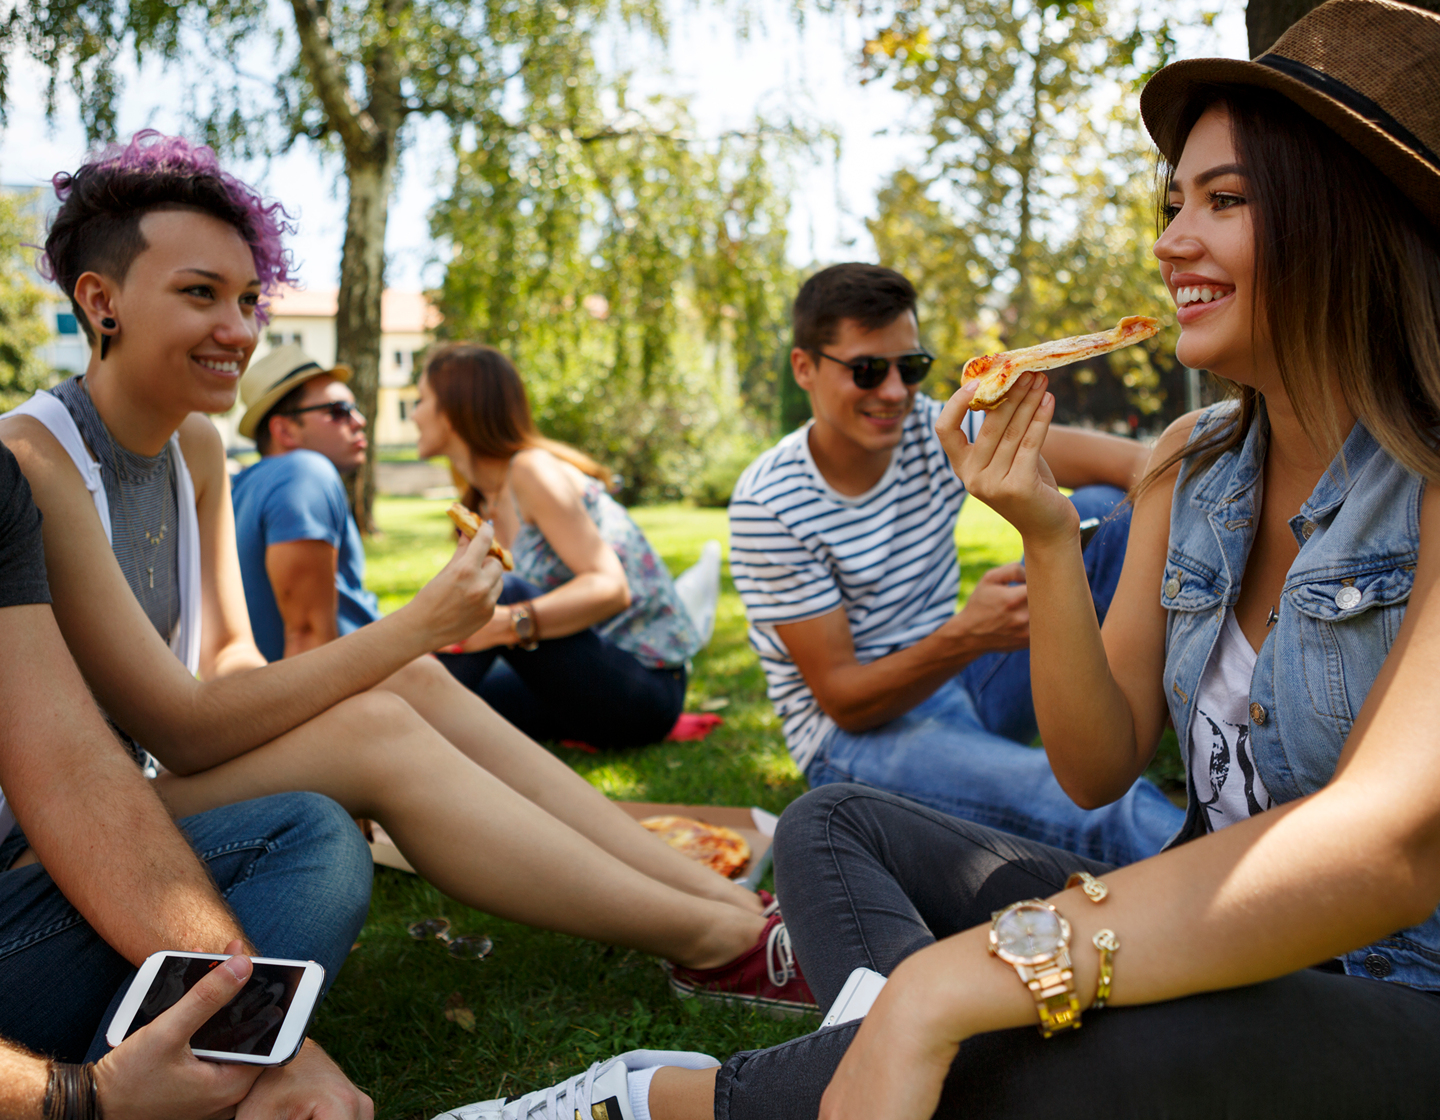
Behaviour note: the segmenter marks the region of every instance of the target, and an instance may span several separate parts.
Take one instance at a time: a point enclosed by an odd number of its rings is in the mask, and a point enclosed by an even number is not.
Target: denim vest
[[[1265,787],[1277,804],[1318,791],[1329,782],[1354,721],[1398,633],[1412,587],[1419,546],[1419,516],[1425,481],[1397,464],[1357,422],[1332,465],[1290,524],[1299,548],[1277,604],[1278,616],[1259,651],[1250,686],[1250,741]],[[1257,500],[1269,428],[1262,407],[1245,440],[1199,474],[1185,461],[1175,487],[1161,600],[1168,613],[1164,688],[1184,754],[1199,684],[1218,639],[1226,611],[1237,601],[1258,515]],[[1422,989],[1440,990],[1440,910],[1425,922],[1342,957],[1345,972],[1399,982]],[[1193,774],[1189,779],[1187,816],[1172,845],[1204,833]],[[1228,421],[1234,403],[1206,408],[1193,430],[1191,443]]]

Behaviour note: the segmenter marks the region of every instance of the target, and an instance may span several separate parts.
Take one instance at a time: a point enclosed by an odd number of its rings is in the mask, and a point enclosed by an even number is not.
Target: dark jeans
[[[1391,984],[1313,969],[1261,984],[1151,1005],[1087,1012],[1082,1030],[1045,1041],[1033,1027],[994,1032],[964,1042],[950,1072],[936,1117],[1112,1119],[1125,1118],[1364,1118],[1433,1116],[1440,1097],[1440,997]],[[1105,865],[938,813],[893,795],[859,786],[830,785],[806,794],[786,810],[776,835],[775,878],[798,960],[822,1008],[828,1008],[853,968],[868,967],[887,975],[908,955],[948,935],[988,922],[993,912],[1017,900],[1056,893],[1073,870],[1104,871]],[[815,1120],[822,1094],[859,1025],[857,1021],[823,1030],[774,1048],[736,1054],[718,1072],[716,1120]]]
[[[650,669],[608,639],[589,629],[566,637],[542,640],[534,651],[509,646],[472,653],[437,655],[452,675],[528,736],[540,741],[579,740],[604,749],[658,744],[668,734],[683,711],[687,681],[685,669]],[[511,574],[506,574],[499,603],[515,603],[537,598],[542,590]]]
[[[316,961],[325,967],[327,985],[335,979],[367,915],[372,875],[372,857],[357,826],[337,803],[314,793],[285,793],[218,808],[176,822],[209,870],[244,930],[262,955]],[[86,923],[39,864],[0,872],[0,1036],[65,1061],[96,1060],[108,1050],[102,1035],[135,969]],[[5,856],[13,862],[24,842],[13,832]],[[108,825],[99,820],[93,827],[101,835]]]

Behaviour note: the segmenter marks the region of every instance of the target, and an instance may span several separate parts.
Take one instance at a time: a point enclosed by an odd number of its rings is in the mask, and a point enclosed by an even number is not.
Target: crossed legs
[[[497,714],[487,703],[456,680],[435,658],[425,657],[416,660],[387,680],[382,687],[403,698],[425,721],[466,756],[516,792],[620,860],[644,874],[688,894],[731,904],[756,915],[762,908],[755,894],[686,858],[635,825],[633,820],[569,767]]]
[[[752,895],[730,903],[730,883],[717,893],[704,877],[719,878],[701,867],[694,879],[686,862],[595,794],[598,806],[581,790],[559,795],[558,802],[589,830],[582,833],[456,748],[407,702],[388,690],[375,690],[351,698],[275,740],[209,770],[189,776],[161,775],[159,789],[176,817],[226,804],[288,790],[308,790],[332,796],[352,815],[378,820],[420,873],[441,890],[464,903],[511,920],[657,954],[696,969],[726,964],[753,946],[764,925]],[[512,761],[507,770],[524,789],[556,802],[549,788],[563,780],[587,784],[556,759],[534,759],[535,769]],[[496,749],[497,764],[505,767],[505,743]],[[479,751],[483,733],[467,744]],[[626,839],[627,829],[645,843]],[[632,854],[642,868],[625,861]]]

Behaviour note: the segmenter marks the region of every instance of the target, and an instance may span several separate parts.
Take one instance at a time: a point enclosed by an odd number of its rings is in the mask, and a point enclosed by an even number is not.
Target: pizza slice
[[[745,868],[751,857],[750,845],[739,833],[731,829],[682,816],[662,815],[640,820],[641,826],[655,833],[673,848],[690,858],[705,864],[718,873],[728,878],[733,877]]]
[[[456,528],[468,538],[473,539],[484,522],[473,512],[457,501],[447,509],[447,514]],[[497,542],[492,542],[487,554],[499,560],[503,569],[507,571],[513,571],[515,566],[510,552]]]
[[[1022,373],[1029,371],[1044,371],[1114,351],[1152,337],[1160,330],[1160,320],[1147,316],[1131,316],[1122,319],[1116,327],[1106,331],[1045,342],[1030,347],[973,358],[962,368],[961,383],[981,382],[969,406],[972,411],[988,411],[999,405]]]

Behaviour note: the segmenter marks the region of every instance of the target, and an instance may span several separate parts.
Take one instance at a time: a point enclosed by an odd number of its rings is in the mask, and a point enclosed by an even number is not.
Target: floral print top
[[[680,668],[704,644],[685,606],[678,597],[669,571],[625,509],[609,495],[597,479],[585,478],[583,502],[601,537],[618,555],[629,583],[631,602],[629,608],[592,628],[650,668]],[[548,592],[575,577],[537,527],[523,521],[511,547],[517,575]]]

